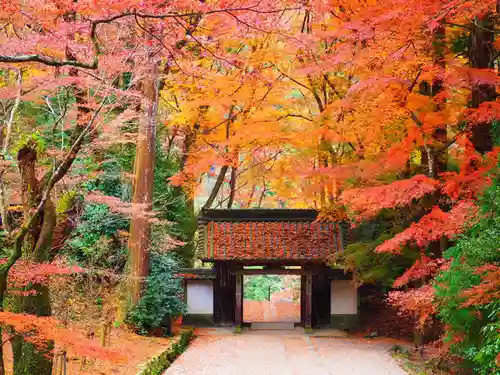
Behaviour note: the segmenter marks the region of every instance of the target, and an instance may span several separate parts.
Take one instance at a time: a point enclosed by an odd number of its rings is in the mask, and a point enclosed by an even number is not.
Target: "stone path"
[[[264,334],[220,335],[199,336],[193,341],[190,346],[173,364],[164,375],[349,375],[407,375],[388,353],[388,345],[366,340],[320,337],[310,337],[306,335],[272,335]]]

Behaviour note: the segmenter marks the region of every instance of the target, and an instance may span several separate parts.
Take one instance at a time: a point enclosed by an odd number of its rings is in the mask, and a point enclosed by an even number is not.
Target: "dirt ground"
[[[133,334],[122,329],[115,328],[111,331],[110,344],[110,348],[115,349],[124,354],[125,360],[119,363],[115,363],[98,360],[92,363],[88,363],[82,368],[82,362],[81,358],[75,358],[69,352],[67,366],[67,374],[76,375],[136,375],[139,370],[139,365],[144,363],[167,348],[170,343],[170,339],[166,338],[144,337]],[[6,375],[12,375],[12,356],[10,344],[5,344]],[[99,339],[95,338],[96,342]]]
[[[263,301],[243,300],[243,322],[300,322],[300,302]]]
[[[324,337],[310,337],[306,335],[282,334],[244,334],[238,335],[220,335],[198,336],[189,347],[173,364],[163,375],[308,375],[403,375],[407,374],[388,353],[390,343],[356,339],[351,339]]]

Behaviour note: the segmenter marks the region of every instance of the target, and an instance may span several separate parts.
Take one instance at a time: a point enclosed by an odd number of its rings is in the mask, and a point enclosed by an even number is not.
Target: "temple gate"
[[[337,254],[342,253],[348,237],[346,224],[325,220],[318,220],[318,212],[314,210],[290,209],[251,209],[215,210],[210,209],[201,211],[198,222],[197,257],[210,268],[183,269],[188,312],[184,319],[187,324],[225,326],[241,325],[247,323],[243,321],[243,275],[273,274],[271,275],[300,275],[300,324],[306,328],[328,327],[346,329],[352,328],[357,323],[358,309],[357,289],[352,282],[351,277],[342,270],[329,267]]]

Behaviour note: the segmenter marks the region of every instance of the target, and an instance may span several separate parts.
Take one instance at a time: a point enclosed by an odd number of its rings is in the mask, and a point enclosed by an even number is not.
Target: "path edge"
[[[140,365],[141,369],[136,375],[161,375],[174,361],[177,357],[185,351],[189,343],[194,336],[194,329],[190,327],[183,327],[179,334],[172,338],[172,340],[169,346],[159,354],[155,356],[145,364]]]

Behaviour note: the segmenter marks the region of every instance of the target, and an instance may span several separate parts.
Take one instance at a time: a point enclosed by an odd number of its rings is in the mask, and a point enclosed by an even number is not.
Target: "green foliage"
[[[58,215],[62,215],[66,213],[69,209],[70,210],[74,203],[76,196],[77,196],[76,191],[69,191],[67,192],[62,194],[59,199],[58,199],[56,208],[56,212]]]
[[[394,236],[390,234],[382,234],[373,241],[363,241],[354,243],[349,245],[345,248],[344,259],[344,266],[346,270],[352,272],[356,281],[362,284],[379,284],[385,287],[389,287],[394,283],[395,279],[403,273],[414,261],[417,254],[405,247],[401,254],[397,255],[389,253],[379,253],[375,252],[375,248]]]
[[[283,286],[283,281],[281,277],[277,275],[258,275],[254,276],[251,276],[246,279],[244,285],[244,299],[259,301],[269,300],[270,296],[272,293],[280,291]]]
[[[121,215],[112,213],[107,205],[91,203],[85,205],[78,225],[67,242],[65,250],[67,255],[72,259],[85,266],[112,269],[115,271],[123,270],[127,257],[127,253],[125,245],[122,239],[118,236],[117,232],[121,230],[128,230],[129,224],[129,220],[125,218]]]
[[[37,151],[37,153],[43,153],[46,148],[46,144],[44,140],[40,135],[40,131],[36,131],[28,134],[21,134],[16,144],[13,148],[12,153],[17,154],[18,151],[27,146]]]
[[[142,375],[159,375],[163,373],[178,356],[184,352],[193,336],[193,329],[183,329],[180,334],[180,336],[177,341],[173,342],[172,346],[170,348],[151,360],[146,366],[147,367],[138,374]]]
[[[498,246],[500,242],[500,185],[498,180],[485,191],[480,201],[483,215],[481,220],[457,241],[456,245],[446,251],[445,257],[451,260],[450,268],[440,274],[435,287],[439,305],[439,316],[446,326],[447,340],[460,339],[454,340],[453,351],[464,358],[482,375],[500,374],[500,370],[495,366],[495,358],[500,351],[500,336],[498,332],[500,325],[500,303],[496,302],[483,305],[464,307],[465,298],[462,294],[466,290],[481,283],[481,279],[475,272],[476,268],[486,264],[500,264],[500,254]]]
[[[86,190],[91,191],[99,191],[106,195],[116,197],[126,202],[130,202],[132,193],[131,184],[130,180],[123,178],[123,173],[133,173],[133,162],[135,150],[133,146],[129,145],[121,145],[119,146],[111,147],[104,155],[100,155],[98,159],[94,158],[85,158],[81,160],[82,168],[83,171],[101,171],[96,177],[88,181],[85,185]]]
[[[496,366],[495,367],[496,359],[500,352],[500,322],[499,318],[500,314],[500,302],[496,301],[488,306],[490,311],[490,316],[487,318],[492,322],[487,324],[481,329],[482,341],[477,353],[473,359],[478,365],[480,374],[483,375],[500,375],[500,367]]]
[[[177,276],[180,270],[179,261],[174,254],[161,254],[153,252],[151,255],[151,270],[150,275],[147,279],[147,284],[145,292],[138,304],[130,310],[128,319],[137,328],[140,333],[144,334],[153,329],[164,327],[167,318],[177,316],[186,312],[186,307],[184,302],[181,297],[184,291],[181,284],[181,279]]]
[[[406,217],[405,212],[399,212],[396,210],[385,210],[374,220],[361,223],[354,231],[353,237],[359,239],[358,242],[353,243],[346,246],[344,253],[337,258],[336,262],[342,264],[345,270],[352,273],[356,281],[361,284],[378,284],[387,288],[391,287],[395,280],[399,276],[412,265],[418,256],[418,253],[408,247],[404,247],[400,254],[382,253],[375,252],[375,249],[396,234],[403,230],[405,226],[409,225],[408,218],[406,222],[399,217]]]
[[[153,226],[153,239],[160,236],[165,233],[187,244],[174,249],[177,254],[183,266],[189,267],[194,255],[193,242],[193,238],[196,227],[196,221],[193,208],[180,188],[170,185],[168,181],[179,169],[176,157],[167,155],[159,148],[157,151],[155,172],[154,179],[154,192],[153,209],[156,213],[158,219],[169,224],[161,224]]]

